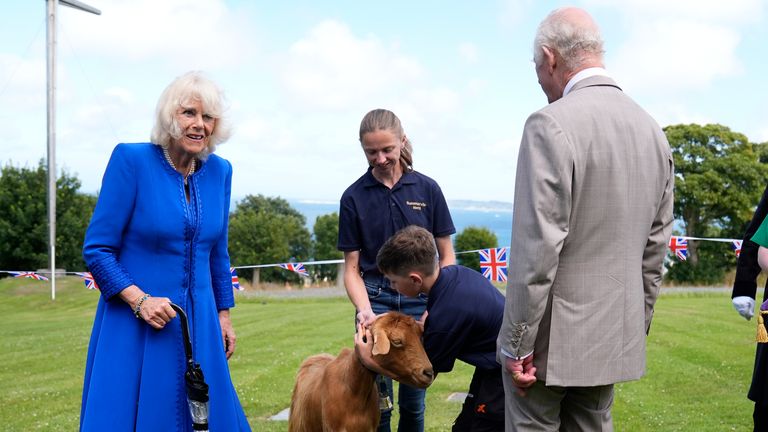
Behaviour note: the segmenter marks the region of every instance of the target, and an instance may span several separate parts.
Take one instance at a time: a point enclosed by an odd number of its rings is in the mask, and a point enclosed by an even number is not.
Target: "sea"
[[[448,200],[448,205],[457,233],[459,233],[468,226],[485,227],[495,234],[498,242],[498,247],[509,246],[511,238],[512,216],[512,202],[492,201]],[[288,199],[291,206],[303,214],[306,218],[307,226],[311,233],[316,219],[319,216],[339,211],[339,203],[310,200]]]

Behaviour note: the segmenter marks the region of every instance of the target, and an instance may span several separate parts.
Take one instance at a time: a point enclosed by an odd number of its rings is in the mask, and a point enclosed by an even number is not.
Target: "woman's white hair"
[[[534,41],[534,62],[539,65],[543,57],[542,47],[545,46],[557,52],[563,60],[567,69],[572,71],[577,69],[587,62],[594,59],[602,60],[604,52],[602,38],[597,24],[589,26],[579,25],[573,21],[566,18],[563,12],[566,8],[560,8],[551,12],[539,25]]]
[[[207,148],[196,157],[202,160],[215,151],[217,145],[227,141],[231,134],[231,128],[228,118],[224,115],[225,107],[225,100],[223,92],[214,82],[207,78],[200,71],[191,71],[177,78],[167,86],[159,98],[156,109],[156,118],[151,134],[151,142],[167,148],[172,140],[181,138],[183,133],[176,119],[176,113],[178,109],[194,100],[199,100],[205,113],[216,119],[215,125],[207,146]]]

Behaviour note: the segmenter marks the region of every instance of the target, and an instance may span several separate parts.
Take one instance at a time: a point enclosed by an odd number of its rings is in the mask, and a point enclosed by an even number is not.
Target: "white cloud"
[[[661,127],[665,127],[669,125],[682,124],[689,124],[693,123],[701,125],[718,122],[709,115],[697,112],[689,106],[682,102],[656,101],[648,104],[644,104],[644,108],[648,111]]]
[[[235,136],[238,141],[251,142],[262,142],[268,136],[271,131],[270,123],[260,116],[253,114],[249,114],[246,118],[240,119],[236,122],[237,126],[236,125]]]
[[[762,15],[765,5],[764,0],[676,0],[672,1],[666,0],[585,0],[584,3],[588,6],[603,6],[618,9],[635,20],[641,21],[648,16],[683,18],[690,20],[700,20],[732,23],[733,22],[749,22],[758,20]]]
[[[0,145],[2,162],[11,162],[16,165],[36,166],[38,160],[46,155],[46,64],[44,59],[24,59],[12,54],[0,54],[0,123],[0,128],[3,132],[3,139]]]
[[[529,13],[533,6],[536,4],[534,0],[502,0],[501,3],[500,12],[498,16],[501,23],[504,27],[513,28],[517,26],[522,21],[530,18]],[[537,18],[542,20],[543,17]]]
[[[119,87],[110,87],[105,90],[105,95],[119,101],[123,103],[132,103],[136,100],[135,96],[131,90]]]
[[[0,54],[0,96],[3,102],[0,108],[0,117],[5,110],[13,111],[27,107],[45,106],[46,88],[46,63],[44,58],[30,59],[24,59],[12,54]]]
[[[458,45],[457,50],[461,59],[463,59],[466,63],[473,64],[477,62],[478,58],[478,51],[477,46],[471,43],[467,42],[463,42]]]
[[[467,82],[466,88],[467,96],[477,96],[484,92],[489,86],[489,83],[487,79],[473,78]]]
[[[443,87],[425,90],[418,90],[414,92],[411,98],[419,109],[431,113],[441,114],[455,112],[460,106],[460,97],[458,93],[448,88]]]
[[[760,20],[764,12],[765,0],[678,0],[670,2],[666,0],[585,0],[585,5],[593,12],[605,12],[618,16],[618,28],[624,28],[625,40],[607,40],[607,65],[629,91],[666,95],[708,88],[719,79],[742,75],[744,69],[737,52],[747,25]],[[606,29],[615,23],[602,23]]]
[[[232,67],[253,54],[255,40],[247,32],[250,27],[237,12],[232,10],[221,0],[136,0],[129,2],[114,0],[101,0],[98,5],[103,14],[99,16],[64,7],[59,8],[61,15],[59,20],[60,38],[74,50],[106,57],[118,62],[133,63],[149,60],[164,61],[168,64],[185,69],[213,69],[219,67]]]
[[[631,29],[629,38],[619,49],[616,55],[608,55],[607,61],[609,69],[615,72],[621,83],[630,92],[652,92],[660,94],[705,88],[718,78],[735,75],[741,72],[742,66],[735,52],[740,39],[738,33],[731,29],[713,24],[684,20],[660,19]]]
[[[767,142],[768,142],[768,128],[764,128],[762,129],[757,131],[756,135],[753,137],[749,137],[751,141],[760,143]]]
[[[102,94],[87,100],[79,100],[70,116],[63,118],[60,127],[62,131],[62,138],[85,139],[96,136],[114,144],[118,142],[148,141],[154,118],[154,107],[146,104],[144,100],[139,101],[130,90],[117,87],[112,87],[104,90]],[[98,148],[103,144],[97,144]]]
[[[300,103],[308,109],[342,109],[360,103],[377,95],[391,95],[397,93],[418,81],[423,75],[423,68],[416,60],[401,53],[396,45],[387,45],[376,36],[370,35],[362,38],[355,36],[345,24],[336,21],[326,20],[312,28],[306,36],[293,44],[283,66],[282,80],[288,92]]]

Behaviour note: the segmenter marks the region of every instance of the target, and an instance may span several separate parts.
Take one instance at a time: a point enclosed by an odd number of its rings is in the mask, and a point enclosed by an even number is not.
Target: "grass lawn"
[[[752,404],[746,398],[754,357],[755,323],[742,320],[733,309],[727,293],[666,294],[659,300],[649,339],[647,376],[639,381],[617,385],[614,412],[615,429],[619,431],[750,431]],[[0,380],[6,388],[0,395],[0,429],[14,431],[53,430],[77,430],[83,370],[89,334],[98,293],[84,289],[79,278],[58,279],[56,300],[51,302],[49,284],[40,281],[8,279],[0,280],[0,314],[3,318],[0,335]],[[286,431],[287,423],[267,420],[289,405],[294,376],[300,362],[309,355],[321,352],[337,353],[343,347],[353,345],[353,309],[346,298],[284,300],[240,297],[232,314],[238,341],[237,351],[230,364],[234,382],[253,431]],[[459,362],[452,373],[440,375],[427,393],[427,431],[447,431],[460,409],[460,404],[445,401],[450,393],[466,391],[473,368]]]

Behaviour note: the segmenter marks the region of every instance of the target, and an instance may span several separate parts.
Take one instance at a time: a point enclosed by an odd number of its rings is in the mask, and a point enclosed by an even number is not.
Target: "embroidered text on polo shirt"
[[[413,210],[419,210],[419,211],[426,208],[427,204],[423,202],[407,201],[406,200],[406,205],[410,206]]]

